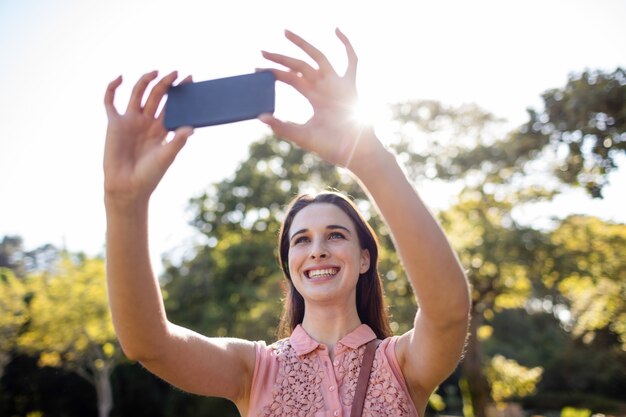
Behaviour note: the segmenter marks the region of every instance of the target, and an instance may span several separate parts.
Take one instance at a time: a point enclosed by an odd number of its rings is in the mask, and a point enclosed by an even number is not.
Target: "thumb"
[[[304,137],[304,129],[303,125],[282,121],[267,113],[259,116],[258,119],[270,127],[276,136],[293,142],[300,145]]]

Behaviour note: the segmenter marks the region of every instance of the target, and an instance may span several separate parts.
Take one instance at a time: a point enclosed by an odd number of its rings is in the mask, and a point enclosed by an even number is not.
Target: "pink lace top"
[[[335,347],[335,360],[331,361],[326,346],[313,340],[300,325],[295,329],[290,338],[281,340],[269,346],[262,342],[256,342],[256,361],[250,396],[250,417],[288,416],[309,417],[349,417],[366,343],[376,338],[375,334],[368,326],[363,324],[340,340]],[[383,340],[375,354],[362,416],[373,417],[396,416],[419,417],[411,400],[395,355],[395,344],[397,340],[395,336]]]

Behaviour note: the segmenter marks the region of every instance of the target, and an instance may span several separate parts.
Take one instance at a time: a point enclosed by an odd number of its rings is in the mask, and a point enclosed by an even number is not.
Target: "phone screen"
[[[179,127],[184,126],[201,127],[229,123],[256,118],[263,113],[273,113],[275,105],[275,77],[271,71],[260,71],[254,73],[193,83],[185,83],[171,87],[168,91],[165,107],[164,126],[169,130],[174,130]]]

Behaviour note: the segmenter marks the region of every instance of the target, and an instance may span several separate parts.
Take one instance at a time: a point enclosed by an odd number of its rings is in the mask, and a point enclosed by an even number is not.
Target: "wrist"
[[[361,180],[365,179],[369,176],[376,176],[381,174],[392,165],[397,165],[394,155],[379,141],[372,128],[368,128],[363,130],[359,138],[360,156],[352,159],[351,163],[347,164],[345,167]]]
[[[105,192],[104,197],[104,204],[107,215],[116,213],[123,214],[126,216],[131,216],[135,214],[140,215],[147,213],[149,204],[149,196],[134,196],[122,195],[115,193]]]

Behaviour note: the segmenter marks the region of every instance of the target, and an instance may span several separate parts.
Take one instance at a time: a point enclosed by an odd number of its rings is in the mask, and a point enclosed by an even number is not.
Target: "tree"
[[[553,255],[553,263],[546,265],[550,284],[556,284],[560,293],[564,298],[571,316],[568,322],[575,336],[582,337],[586,343],[592,342],[596,332],[605,329],[617,335],[621,343],[621,350],[626,351],[626,225],[606,222],[594,217],[584,216],[569,216],[551,233],[551,241],[554,246]]]
[[[58,249],[54,246],[50,244],[43,245],[33,250],[28,251],[23,248],[23,239],[19,236],[4,236],[0,244],[0,267],[10,268],[17,277],[22,278],[28,273],[36,271],[41,271],[48,270],[54,262],[58,259],[59,253]]]
[[[557,306],[551,298],[531,298],[524,308],[503,310],[487,322],[490,332],[482,331],[490,337],[482,340],[481,346],[487,358],[502,355],[532,368],[540,366],[543,370],[541,380],[538,384],[536,393],[522,399],[515,398],[526,406],[528,410],[553,410],[573,405],[591,408],[597,413],[610,414],[618,414],[619,407],[616,403],[623,398],[623,387],[626,383],[626,356],[619,346],[615,336],[611,337],[606,330],[596,332],[596,336],[592,342],[586,343],[566,329],[562,320],[563,306]]]
[[[450,125],[455,126],[456,134],[446,146],[417,158],[427,163],[433,177],[448,179],[480,177],[484,183],[513,183],[521,178],[529,179],[534,176],[545,185],[546,176],[551,174],[557,188],[559,184],[582,186],[594,197],[601,197],[603,188],[607,182],[607,174],[616,169],[617,156],[626,153],[626,70],[619,68],[610,73],[596,70],[570,75],[565,87],[548,90],[542,96],[544,109],[528,109],[528,121],[517,129],[499,137],[489,129],[497,125],[498,119],[479,110],[476,106],[470,105],[455,109],[430,101],[402,103],[394,107],[395,118],[403,124],[409,124],[421,132],[439,132],[441,128],[449,129]]]
[[[20,332],[24,327],[28,320],[27,299],[27,292],[26,287],[22,281],[8,268],[0,267],[0,292],[2,295],[0,298],[0,380],[2,377],[4,368],[10,361],[12,352],[14,351],[17,339]]]
[[[114,367],[121,359],[120,350],[117,345],[107,303],[104,260],[97,258],[73,257],[65,252],[51,271],[30,275],[27,279],[26,284],[32,298],[29,304],[29,321],[25,331],[18,338],[18,348],[26,353],[38,356],[40,366],[62,367],[77,374],[93,385],[97,393],[99,416],[107,417],[112,407],[110,375]]]
[[[551,290],[544,288],[545,265],[550,265],[553,247],[548,237],[537,230],[517,224],[511,214],[513,209],[529,202],[550,198],[562,190],[562,185],[582,185],[595,197],[600,197],[608,173],[616,167],[615,158],[626,149],[626,76],[621,68],[610,74],[597,71],[588,71],[578,75],[572,75],[564,88],[547,91],[543,96],[544,107],[542,111],[530,110],[528,123],[511,132],[504,132],[501,120],[473,105],[448,107],[434,101],[413,101],[395,105],[392,109],[399,126],[399,139],[394,148],[409,167],[408,171],[417,183],[427,180],[452,183],[462,190],[454,206],[441,214],[443,223],[468,270],[473,289],[473,309],[469,343],[463,366],[469,385],[476,416],[484,416],[490,398],[489,385],[484,376],[484,360],[477,335],[483,324],[502,309],[522,307],[531,295],[542,297]],[[611,291],[618,294],[620,290],[612,284]],[[567,283],[557,288],[566,292]]]
[[[470,328],[466,354],[461,366],[467,381],[475,416],[484,416],[489,405],[492,401],[490,384],[484,372],[488,365],[480,344],[484,338],[485,322],[491,319],[502,310],[523,307],[533,292],[533,286],[541,280],[535,266],[540,259],[544,259],[546,254],[541,245],[543,238],[541,233],[530,228],[518,225],[511,217],[511,208],[519,202],[513,197],[502,200],[481,190],[466,189],[460,195],[456,204],[451,208],[440,213],[441,222],[467,271],[472,287],[472,303]],[[492,373],[492,379],[500,374]]]
[[[524,397],[534,393],[543,372],[543,368],[539,367],[529,368],[519,365],[514,359],[508,359],[501,355],[497,354],[491,358],[489,366],[487,367],[486,374],[491,386],[492,397],[496,402],[496,404],[503,404],[506,399]]]
[[[17,276],[24,276],[24,268],[22,243],[22,239],[18,236],[4,236],[0,244],[0,267],[11,269]]]

